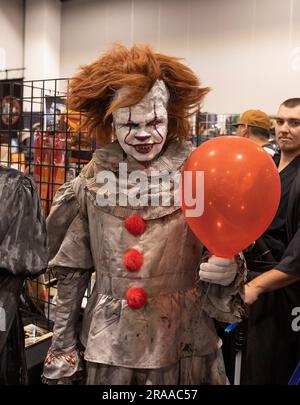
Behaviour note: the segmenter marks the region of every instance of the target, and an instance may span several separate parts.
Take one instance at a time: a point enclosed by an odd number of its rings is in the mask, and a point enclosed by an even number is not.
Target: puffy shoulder
[[[85,197],[85,189],[84,191],[85,178],[81,175],[69,183],[65,183],[58,191],[54,199],[50,213],[47,219],[48,239],[50,258],[49,267],[56,267],[83,268],[87,269],[92,268],[93,264],[89,244],[89,236],[88,223],[86,218]]]
[[[49,215],[48,215],[46,223],[47,223],[48,239],[50,259],[55,256],[64,238],[66,231],[78,213],[79,211],[79,204],[77,199],[75,193],[73,186],[74,181],[68,182],[62,185],[57,192],[54,198]]]
[[[41,273],[46,269],[48,256],[47,249],[46,228],[38,194],[33,180],[19,172],[12,169],[6,169],[1,168],[0,175],[0,238],[1,242],[0,247],[1,268],[10,272],[15,275],[25,275],[34,276]]]

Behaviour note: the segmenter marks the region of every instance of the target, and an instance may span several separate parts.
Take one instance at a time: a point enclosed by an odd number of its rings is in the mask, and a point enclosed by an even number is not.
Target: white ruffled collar
[[[158,158],[151,162],[150,166],[146,166],[129,156],[126,156],[123,151],[118,142],[114,142],[101,149],[96,150],[93,156],[93,160],[95,164],[95,170],[98,172],[100,168],[106,170],[110,170],[117,173],[119,169],[119,163],[127,163],[128,171],[140,170],[150,175],[151,171],[159,171],[166,170],[170,172],[180,169],[182,165],[192,151],[192,146],[191,142],[179,143],[178,142],[169,144],[164,152],[159,155]]]

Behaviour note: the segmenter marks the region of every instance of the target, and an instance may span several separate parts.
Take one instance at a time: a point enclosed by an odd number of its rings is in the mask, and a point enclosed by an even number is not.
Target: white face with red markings
[[[168,124],[168,119],[167,108],[169,97],[169,92],[162,80],[157,80],[148,94],[137,104],[131,107],[120,108],[113,113],[113,121],[116,135],[120,145],[127,155],[131,156],[138,161],[143,162],[151,161],[161,152],[167,136]],[[126,88],[117,91],[115,99],[123,98],[126,93]]]

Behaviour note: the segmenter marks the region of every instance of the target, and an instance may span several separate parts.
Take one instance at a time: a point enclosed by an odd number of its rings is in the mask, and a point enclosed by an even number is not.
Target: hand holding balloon
[[[209,258],[208,262],[202,263],[200,266],[199,277],[200,275],[200,280],[224,286],[227,286],[232,283],[237,273],[238,267],[237,262],[233,259],[221,258],[219,257],[213,256]]]

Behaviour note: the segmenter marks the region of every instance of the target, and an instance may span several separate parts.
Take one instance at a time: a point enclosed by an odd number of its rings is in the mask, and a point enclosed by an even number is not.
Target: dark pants
[[[0,286],[1,308],[1,313],[5,312],[5,330],[0,330],[0,385],[14,385],[25,384],[27,383],[27,379],[24,342],[24,332],[22,320],[18,309],[20,296],[23,283],[23,278],[16,277],[0,269]]]
[[[291,314],[293,308],[300,305],[299,283],[270,293],[263,294],[250,308],[248,322],[248,330],[242,372],[242,384],[269,385],[287,385],[300,359],[300,331],[294,331],[292,328],[292,322],[293,318]]]

